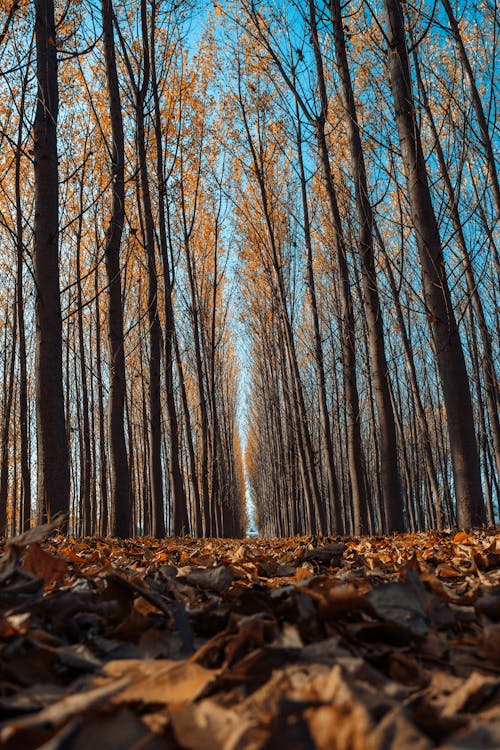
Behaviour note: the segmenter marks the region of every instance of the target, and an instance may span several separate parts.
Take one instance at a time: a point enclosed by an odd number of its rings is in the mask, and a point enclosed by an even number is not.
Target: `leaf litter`
[[[152,750],[184,748],[195,750],[272,750],[282,748],[330,750],[463,750],[498,750],[500,743],[500,537],[494,530],[337,539],[309,537],[286,539],[213,540],[186,538],[116,540],[96,537],[77,540],[57,534],[60,518],[4,543],[0,564],[0,745],[10,750],[78,750],[95,746],[101,750]]]

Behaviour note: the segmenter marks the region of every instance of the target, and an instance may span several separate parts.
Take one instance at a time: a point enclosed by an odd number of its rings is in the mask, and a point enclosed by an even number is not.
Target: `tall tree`
[[[135,75],[129,54],[122,40],[122,46],[133,94],[136,123],[136,145],[140,191],[143,244],[146,250],[148,275],[149,366],[149,380],[148,384],[149,398],[149,472],[152,508],[153,535],[162,538],[165,533],[165,518],[161,450],[161,411],[160,388],[161,364],[161,342],[162,334],[159,313],[155,231],[147,153],[146,132],[146,115],[145,106],[151,83],[151,59],[150,38],[146,0],[141,0],[140,9],[141,42],[142,50],[142,78]]]
[[[435,351],[445,406],[457,506],[457,519],[460,526],[466,527],[483,523],[485,519],[478,451],[476,441],[471,397],[462,346],[452,303],[443,255],[441,239],[431,196],[419,125],[414,105],[402,6],[400,0],[385,0],[387,23],[388,61],[396,119],[410,202],[412,219],[419,255],[427,314]]]
[[[374,222],[369,193],[365,162],[358,118],[347,53],[341,4],[340,0],[331,0],[330,7],[334,33],[336,60],[341,85],[342,97],[350,151],[350,165],[354,186],[359,228],[359,249],[369,346],[380,437],[381,480],[387,531],[404,531],[403,501],[400,484],[395,420],[391,397],[391,383],[385,348],[384,320],[380,302],[377,277],[374,258]]]
[[[174,354],[175,320],[173,302],[173,276],[170,259],[171,245],[170,218],[167,207],[167,176],[165,172],[162,118],[160,99],[160,84],[157,68],[157,3],[153,0],[151,16],[151,32],[150,37],[152,86],[154,107],[153,123],[156,151],[156,170],[158,201],[159,244],[162,264],[163,288],[164,338],[164,363],[166,400],[170,454],[168,463],[171,484],[173,527],[176,534],[188,529],[188,521],[186,495],[180,462],[180,442],[178,413],[175,398],[174,367]],[[196,513],[197,534],[202,536],[201,513]],[[199,509],[199,489],[196,481],[194,487],[196,499],[196,508]],[[190,451],[192,452],[191,434],[189,436]],[[185,388],[182,381],[181,389]]]
[[[65,421],[62,362],[62,330],[59,273],[59,192],[57,144],[58,100],[58,62],[53,0],[35,0],[35,29],[37,84],[37,98],[33,131],[34,147],[35,209],[33,255],[36,296],[36,392],[37,414],[38,478],[37,488],[39,512],[49,518],[57,512],[69,512],[69,465],[67,435]]]
[[[113,25],[113,9],[112,0],[102,0],[101,7],[107,81],[112,137],[111,147],[112,193],[112,210],[106,235],[105,257],[108,286],[108,333],[110,368],[109,401],[108,406],[111,485],[111,533],[120,537],[128,537],[131,532],[130,484],[124,422],[126,390],[122,292],[121,285],[120,250],[125,216],[124,157],[124,133],[119,80],[117,70]]]

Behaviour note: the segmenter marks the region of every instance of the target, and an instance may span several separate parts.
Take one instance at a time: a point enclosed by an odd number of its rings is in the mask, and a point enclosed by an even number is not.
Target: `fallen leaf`
[[[114,696],[113,703],[128,703],[136,701],[152,704],[179,704],[189,701],[193,701],[197,696],[217,675],[216,671],[207,669],[192,661],[178,661],[163,659],[148,661],[133,659],[109,661],[102,670],[105,675],[116,678],[127,678],[127,686]]]
[[[387,583],[376,587],[366,595],[366,599],[372,606],[377,614],[384,619],[405,628],[413,635],[421,637],[426,635],[429,630],[428,619],[422,605],[421,593],[414,583]]]
[[[467,680],[451,694],[444,706],[443,711],[443,716],[451,716],[462,711],[469,712],[477,711],[485,701],[495,694],[500,690],[500,678],[490,677],[481,674],[477,672],[473,672]]]
[[[180,745],[187,750],[231,750],[240,747],[246,750],[255,750],[262,747],[261,743],[257,745],[251,743],[239,744],[241,739],[255,724],[247,720],[243,722],[236,711],[218,706],[213,700],[207,699],[198,704],[172,710],[172,722],[175,736]]]
[[[23,568],[28,572],[43,579],[47,585],[63,579],[67,573],[68,565],[66,561],[43,550],[38,543],[34,542],[29,544],[28,549],[23,561]]]
[[[196,569],[192,569],[185,575],[181,576],[187,583],[198,586],[203,589],[208,589],[219,592],[229,589],[234,579],[234,575],[228,567],[223,565],[214,568]]]

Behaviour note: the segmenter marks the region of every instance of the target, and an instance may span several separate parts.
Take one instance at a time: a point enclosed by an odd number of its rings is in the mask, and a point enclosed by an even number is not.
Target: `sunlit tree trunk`
[[[321,110],[315,122],[315,129],[320,167],[327,196],[328,208],[336,244],[335,253],[336,269],[339,275],[339,296],[341,304],[342,350],[343,371],[348,430],[348,455],[351,489],[352,506],[354,518],[354,533],[361,533],[366,530],[368,516],[363,454],[360,429],[360,413],[356,371],[355,332],[347,256],[347,251],[330,159],[329,150],[325,131],[328,108],[328,99],[323,60],[320,48],[314,0],[308,0],[308,19],[317,75]]]
[[[200,433],[201,453],[199,473],[201,488],[201,499],[203,519],[203,532],[205,536],[213,536],[215,532],[215,523],[214,510],[211,503],[211,496],[209,482],[209,420],[202,346],[201,339],[198,302],[196,288],[195,268],[187,222],[185,215],[183,219],[184,229],[184,249],[188,274],[189,288],[191,297],[190,316],[193,337],[199,412],[200,410]],[[177,534],[186,533],[187,529],[178,528],[173,531]]]
[[[195,506],[194,511],[196,530],[196,535],[200,537],[207,531],[199,488],[199,484],[195,453],[194,449],[192,424],[187,395],[183,365],[180,352],[179,345],[175,329],[172,330],[175,357],[177,370],[181,394],[181,399],[182,411],[185,423],[185,439],[187,443],[189,462],[189,471],[191,484]],[[188,528],[188,517],[186,504],[178,505],[177,521],[175,521],[175,510],[176,506],[174,504],[174,529],[178,523],[179,529]]]

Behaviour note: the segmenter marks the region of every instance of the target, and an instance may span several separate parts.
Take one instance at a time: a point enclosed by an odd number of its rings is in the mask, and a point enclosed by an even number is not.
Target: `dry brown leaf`
[[[187,750],[237,750],[241,748],[248,750],[259,750],[264,747],[264,742],[269,736],[268,732],[259,730],[257,718],[241,717],[236,710],[223,708],[210,699],[206,699],[199,704],[178,709],[172,712],[172,723],[177,741]]]
[[[23,569],[37,577],[43,578],[47,585],[63,579],[68,571],[68,565],[66,561],[47,552],[42,549],[37,542],[29,544],[28,549],[23,561]]]
[[[373,750],[374,748],[369,738],[371,730],[371,725],[366,712],[362,707],[354,705],[349,712],[342,710],[333,705],[326,705],[315,709],[310,709],[306,712],[309,728],[315,747],[319,750]]]
[[[443,716],[452,716],[461,711],[470,712],[478,710],[483,704],[488,699],[500,690],[500,678],[490,677],[481,674],[477,672],[473,672],[467,680],[463,682],[461,686],[451,694],[444,705]]]
[[[120,678],[126,677],[128,681],[127,687],[114,697],[113,702],[122,703],[140,702],[150,704],[158,704],[173,705],[193,701],[197,696],[217,675],[217,671],[207,669],[192,661],[179,661],[164,659],[149,661],[134,659],[113,660],[104,666],[103,673],[109,677]]]
[[[300,582],[306,580],[311,577],[313,573],[310,567],[302,566],[297,568],[295,573],[297,582]]]

